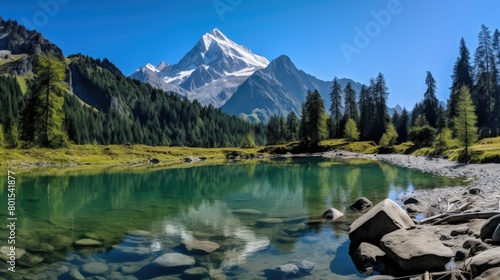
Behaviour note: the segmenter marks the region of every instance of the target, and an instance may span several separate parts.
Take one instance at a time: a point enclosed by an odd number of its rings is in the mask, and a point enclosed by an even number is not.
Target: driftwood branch
[[[433,225],[437,225],[446,223],[450,224],[451,223],[460,223],[467,222],[473,219],[487,219],[500,214],[500,211],[494,211],[492,212],[480,212],[470,213],[458,214],[454,214],[444,217],[444,218],[433,223]]]
[[[462,211],[471,205],[471,202],[465,202],[459,206],[457,206],[457,208],[454,212],[450,211],[443,213],[438,214],[421,220],[420,223],[421,224],[427,223],[435,220],[440,218],[449,217],[447,216],[458,214],[456,213]]]

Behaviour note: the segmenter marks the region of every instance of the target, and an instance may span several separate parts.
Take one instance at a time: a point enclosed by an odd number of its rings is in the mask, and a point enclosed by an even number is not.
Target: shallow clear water
[[[174,279],[183,271],[149,270],[150,262],[163,253],[178,252],[189,254],[179,243],[183,240],[206,240],[218,243],[221,248],[210,254],[195,254],[196,266],[206,267],[214,278],[239,279],[261,279],[272,278],[271,269],[293,260],[308,260],[316,264],[311,275],[305,275],[303,279],[356,279],[365,277],[356,270],[347,252],[349,244],[348,225],[361,214],[349,209],[348,205],[362,195],[376,203],[388,197],[393,199],[410,195],[413,189],[457,185],[457,180],[397,167],[383,163],[358,160],[344,161],[321,159],[288,159],[262,162],[256,161],[171,169],[111,172],[105,170],[89,174],[54,176],[24,174],[17,177],[17,247],[25,249],[39,248],[44,242],[53,245],[55,251],[28,253],[43,258],[43,262],[30,268],[18,266],[15,275],[5,272],[6,264],[2,263],[0,276],[15,279],[27,274],[44,279],[64,279],[68,270],[75,269],[85,276],[93,276],[82,267],[87,263],[96,262],[105,263],[108,270],[95,274],[108,279],[147,279],[168,274]],[[323,223],[319,217],[325,209],[333,206],[347,215],[334,223]],[[7,181],[5,177],[0,177],[0,218],[6,222]],[[94,247],[65,246],[69,239],[73,242],[85,237],[101,240],[102,245]],[[2,246],[6,245],[7,230],[2,226],[0,233]],[[141,230],[146,232],[130,232],[134,230]]]

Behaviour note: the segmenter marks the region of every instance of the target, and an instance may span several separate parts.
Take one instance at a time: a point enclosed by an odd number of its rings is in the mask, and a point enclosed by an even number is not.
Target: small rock
[[[142,266],[142,265],[135,263],[124,263],[120,266],[120,270],[121,270],[123,274],[133,274],[140,270]]]
[[[468,190],[469,194],[476,195],[476,194],[480,194],[481,190],[479,188],[475,187],[473,188],[471,188]]]
[[[186,278],[187,279],[200,279],[208,276],[209,274],[208,270],[206,268],[200,267],[196,267],[194,268],[190,268],[182,272],[182,276]]]
[[[287,264],[281,265],[276,268],[275,271],[284,275],[284,276],[288,276],[297,275],[299,272],[300,271],[298,267],[294,264],[289,263]]]
[[[188,251],[192,251],[196,252],[197,251],[205,253],[211,253],[220,248],[220,245],[216,243],[209,241],[189,240],[181,242],[186,248]]]
[[[457,252],[456,252],[454,260],[457,261],[461,261],[465,259],[468,255],[466,251],[461,250],[457,250]]]
[[[46,253],[50,253],[54,251],[54,247],[52,245],[45,243],[40,243],[29,246],[27,249],[28,251],[34,253],[42,253],[40,254]]]
[[[406,199],[404,202],[403,201],[404,205],[413,204],[419,204],[419,201],[417,199],[413,198],[410,198]]]
[[[82,238],[85,238],[92,239],[100,241],[104,240],[100,235],[93,233],[87,232],[82,235]]]
[[[474,219],[470,221],[467,226],[469,229],[469,235],[479,238],[480,236],[480,232],[483,225],[485,224],[486,220],[487,219]]]
[[[405,208],[408,213],[419,213],[420,211],[420,209],[414,204],[407,204],[406,203]]]
[[[350,208],[358,210],[363,210],[373,206],[373,204],[371,201],[364,197],[359,197],[355,202],[350,205]]]
[[[481,242],[475,244],[470,248],[469,253],[472,256],[474,256],[478,254],[491,248],[488,244]]]
[[[33,267],[37,265],[42,262],[43,262],[44,258],[38,255],[34,255],[26,253],[20,258],[17,261],[18,264],[24,267]]]
[[[322,214],[322,218],[331,220],[335,220],[339,218],[344,216],[345,215],[338,210],[334,208],[329,208]]]
[[[117,245],[119,246],[114,246],[113,249],[120,253],[123,257],[131,259],[144,259],[150,256],[151,255],[151,251],[150,247],[140,246],[134,247]]]
[[[83,280],[85,279],[83,275],[76,269],[72,268],[74,269],[71,269],[66,273],[62,275],[61,276],[59,279],[76,280]]]
[[[153,158],[149,159],[150,163],[155,164],[161,163],[160,162],[160,160],[156,158]]]
[[[480,234],[482,240],[489,239],[491,239],[498,225],[499,223],[500,225],[500,215],[495,215],[497,216],[492,217],[486,221],[484,225],[481,227]]]
[[[72,239],[66,236],[62,235],[54,235],[48,240],[47,240],[54,248],[57,251],[61,250],[69,246],[73,243]]]
[[[446,234],[441,234],[440,238],[438,239],[442,241],[451,240],[451,236]]]
[[[88,276],[100,275],[104,275],[109,272],[109,267],[105,263],[97,262],[90,262],[92,263],[88,263],[81,266],[81,269],[84,274]]]
[[[469,249],[473,247],[474,245],[482,243],[480,240],[474,239],[469,239],[465,241],[462,246],[465,249]]]
[[[4,246],[0,247],[0,259],[4,261],[8,261],[10,257],[10,256],[7,255],[10,254],[10,246]],[[15,252],[16,259],[20,259],[25,253],[25,250],[21,249],[16,247]]]
[[[457,228],[452,230],[450,234],[452,236],[465,235],[469,233],[469,229],[464,227],[462,228]]]
[[[292,264],[296,265],[299,269],[301,273],[306,274],[310,274],[312,271],[315,265],[315,263],[305,260],[301,260],[303,261],[291,261],[290,264]]]
[[[171,268],[187,266],[191,266],[195,264],[195,259],[192,257],[177,253],[168,253],[156,258],[153,262],[153,263],[167,268]]]
[[[80,246],[100,246],[102,243],[99,241],[93,239],[87,238],[84,239],[76,240],[74,244]]]

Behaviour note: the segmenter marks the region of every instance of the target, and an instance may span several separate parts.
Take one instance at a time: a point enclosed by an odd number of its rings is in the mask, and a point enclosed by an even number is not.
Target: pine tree
[[[359,115],[356,101],[357,99],[356,95],[356,91],[352,88],[352,86],[350,82],[348,82],[348,83],[344,89],[345,99],[345,109],[344,116],[345,120],[352,119],[356,122],[360,121],[359,120]]]
[[[488,28],[484,25],[482,25],[481,30],[478,36],[479,40],[474,59],[476,72],[476,77],[475,94],[473,100],[475,105],[479,128],[483,129],[491,125],[491,116],[495,94],[497,86],[497,79],[496,58],[494,54],[492,43],[491,34]]]
[[[477,132],[477,126],[476,128],[477,119],[474,106],[469,90],[466,86],[463,86],[460,91],[460,93],[457,105],[457,115],[454,120],[455,126],[455,133],[460,142],[465,146],[464,153],[465,158],[468,158],[469,153],[468,150],[469,146],[476,142],[478,137]]]
[[[408,130],[409,118],[409,114],[405,107],[403,110],[397,124],[395,124],[397,133],[398,133],[398,140],[396,140],[400,143],[406,142],[408,139]]]
[[[332,90],[330,94],[330,98],[331,102],[330,112],[332,120],[332,127],[333,133],[330,134],[335,138],[341,137],[341,130],[342,108],[342,90],[339,82],[335,76],[333,83]]]
[[[272,145],[284,143],[287,135],[285,120],[283,116],[277,115],[273,115],[270,119],[267,126],[267,142]]]
[[[305,108],[305,124],[303,134],[304,137],[303,140],[307,139],[308,144],[316,145],[320,144],[318,143],[327,136],[327,130],[326,125],[327,115],[324,106],[324,102],[319,92],[316,90],[313,92],[308,92],[306,99]]]
[[[23,113],[22,126],[23,131],[22,133],[24,140],[38,144],[47,147],[60,147],[66,144],[67,138],[63,128],[63,114],[64,92],[67,88],[67,84],[64,81],[66,77],[66,67],[63,62],[54,57],[48,56],[40,56],[37,63],[35,80],[29,89],[30,95],[27,105]]]
[[[447,127],[445,111],[444,107],[440,105],[439,104],[437,112],[437,116],[436,127],[438,131],[438,133],[441,133],[442,130]]]
[[[426,80],[427,89],[424,95],[424,102],[423,100],[424,108],[424,114],[427,120],[432,127],[436,127],[437,117],[438,104],[438,100],[436,96],[436,82],[432,75],[430,71],[427,71],[427,75]]]
[[[372,103],[370,93],[370,89],[363,85],[360,92],[359,105],[360,115],[359,122],[360,134],[362,139],[368,140],[371,127],[371,123],[373,120],[373,116]]]
[[[286,122],[286,126],[288,133],[286,141],[297,141],[299,136],[299,120],[297,116],[293,110],[292,112],[291,112],[287,115]]]
[[[461,38],[459,51],[459,55],[453,69],[452,82],[452,86],[450,90],[450,98],[448,99],[447,112],[447,116],[449,120],[449,126],[453,129],[454,125],[453,121],[457,114],[456,110],[458,98],[459,93],[462,86],[465,86],[469,88],[471,92],[475,92],[474,91],[473,69],[470,63],[470,54],[465,42],[464,38]]]
[[[372,89],[373,93],[374,102],[375,110],[374,119],[372,129],[372,140],[379,141],[387,126],[390,120],[387,108],[388,89],[385,82],[385,79],[382,73],[379,73],[375,81],[375,83]]]
[[[358,130],[357,125],[354,119],[350,118],[349,118],[346,123],[346,125],[344,131],[344,137],[351,141],[359,140],[359,138],[360,134]]]

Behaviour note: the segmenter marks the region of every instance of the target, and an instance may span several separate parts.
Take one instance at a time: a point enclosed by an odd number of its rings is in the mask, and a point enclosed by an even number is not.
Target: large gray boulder
[[[496,215],[496,216],[489,218],[484,224],[481,228],[480,233],[481,239],[483,240],[487,239],[491,239],[498,225],[499,223],[500,225],[500,215]]]
[[[443,245],[440,240],[431,233],[425,230],[409,230],[401,229],[385,235],[381,240],[380,244],[383,251],[404,270],[409,271],[426,271],[443,268],[444,266],[454,255],[451,249]]]
[[[500,265],[500,246],[495,248],[484,251],[477,255],[473,257],[470,263],[470,267],[472,272],[474,276],[477,276],[488,270],[492,268],[499,267]]]
[[[406,229],[415,227],[415,224],[405,211],[398,205],[390,199],[386,199],[379,203],[362,216],[352,223],[350,227],[349,236],[354,249],[362,242],[367,242],[378,246],[380,239],[386,234],[399,229]]]

